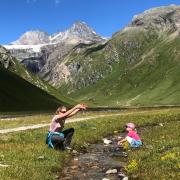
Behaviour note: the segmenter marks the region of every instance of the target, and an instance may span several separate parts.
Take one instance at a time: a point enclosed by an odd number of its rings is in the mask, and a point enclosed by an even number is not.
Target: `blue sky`
[[[133,15],[138,14],[150,8],[155,7],[168,5],[173,4],[180,5],[180,0],[0,0],[0,15],[1,19],[0,38],[0,44],[7,44],[17,39],[25,32],[31,30],[40,29],[45,31],[50,34],[54,33],[58,31],[63,31],[71,26],[73,22],[78,20],[86,22],[90,26],[94,29],[97,33],[110,38],[113,33],[121,29],[131,21]]]

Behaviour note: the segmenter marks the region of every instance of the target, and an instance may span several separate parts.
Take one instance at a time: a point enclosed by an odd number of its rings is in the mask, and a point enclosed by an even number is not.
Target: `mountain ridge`
[[[53,43],[59,43],[63,41],[68,41],[68,43],[75,43],[71,40],[74,39],[72,38],[77,39],[77,41],[83,41],[83,38],[86,39],[88,44],[88,38],[91,42],[93,38],[94,39],[97,41],[102,41],[102,40],[101,36],[97,35],[97,33],[84,22],[76,21],[72,26],[64,31],[60,32],[57,32],[50,35],[46,32],[41,30],[31,30],[24,33],[19,39],[15,41],[10,43],[12,45],[45,45]]]
[[[40,77],[44,77],[48,74],[50,69],[57,63],[58,59],[70,52],[68,51],[80,43],[84,43],[89,44],[99,42],[106,41],[106,39],[96,34],[96,32],[85,23],[77,21],[68,29],[63,32],[59,32],[53,35],[49,35],[45,32],[37,30],[38,31],[30,31],[21,36],[19,40],[13,42],[13,45],[4,45],[4,47],[8,49],[14,57],[16,57],[26,68],[32,72],[40,75]]]

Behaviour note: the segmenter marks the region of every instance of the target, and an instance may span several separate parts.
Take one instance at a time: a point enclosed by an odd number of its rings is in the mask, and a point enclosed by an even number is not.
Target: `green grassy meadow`
[[[129,156],[127,163],[126,172],[130,177],[140,179],[173,179],[174,177],[178,177],[180,168],[179,166],[180,160],[179,153],[180,147],[179,138],[179,131],[180,109],[164,109],[166,110],[150,111],[143,111],[121,115],[95,119],[86,121],[66,124],[66,127],[74,127],[76,131],[72,144],[75,149],[79,151],[83,148],[88,148],[88,143],[95,143],[100,142],[103,137],[113,134],[114,130],[122,131],[124,124],[131,121],[136,123],[140,134],[144,142],[144,146],[138,150],[131,149],[127,152]],[[61,169],[63,166],[71,156],[68,152],[60,152],[47,148],[44,142],[46,133],[49,127],[39,129],[13,133],[1,134],[0,139],[0,164],[9,165],[8,167],[0,167],[0,179],[4,180],[39,179],[54,179],[61,174]],[[8,120],[7,124],[12,124]]]

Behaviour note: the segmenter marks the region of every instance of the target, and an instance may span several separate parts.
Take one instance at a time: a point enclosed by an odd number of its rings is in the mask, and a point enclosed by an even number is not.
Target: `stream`
[[[101,143],[89,145],[85,152],[81,153],[78,152],[74,150],[72,151],[73,156],[69,163],[64,168],[62,172],[61,177],[58,179],[65,180],[113,180],[128,179],[126,175],[123,172],[123,168],[126,164],[127,160],[127,154],[122,148],[117,145],[117,136],[110,136],[112,137],[104,138],[112,141],[113,142],[109,144]]]

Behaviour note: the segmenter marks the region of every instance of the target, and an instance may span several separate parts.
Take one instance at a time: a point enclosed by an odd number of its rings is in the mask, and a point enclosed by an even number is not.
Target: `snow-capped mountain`
[[[72,25],[73,26],[68,29],[66,31],[63,32],[59,32],[51,35],[48,35],[48,33],[40,30],[29,31],[25,33],[19,39],[13,42],[10,43],[12,45],[16,45],[15,47],[18,47],[17,45],[31,45],[32,48],[32,45],[47,45],[48,44],[54,43],[66,42],[70,44],[75,44],[79,42],[86,42],[86,43],[97,42],[102,41],[102,39],[105,39],[100,36],[96,34],[96,32],[85,23],[83,22],[79,22],[79,21],[76,22]],[[20,48],[26,47],[26,46],[19,46]],[[29,48],[29,46],[27,46]]]
[[[72,27],[67,30],[63,32],[56,33],[50,36],[49,39],[51,43],[56,43],[64,41],[68,42],[69,44],[73,43],[72,44],[79,42],[84,42],[89,43],[93,42],[102,41],[103,38],[101,36],[97,35],[95,31],[86,24],[87,23],[76,21],[78,22],[74,23]]]
[[[16,45],[36,45],[49,43],[49,37],[48,33],[47,33],[43,31],[37,30],[33,30],[35,31],[29,31],[25,33],[17,40],[9,44]]]
[[[96,33],[93,29],[89,27],[86,23],[77,21],[70,28],[63,32],[53,33],[55,34],[50,35],[46,32],[39,30],[29,31],[25,33],[17,40],[13,42],[8,45],[4,45],[5,48],[9,50],[14,57],[15,57],[30,70],[36,73],[40,71],[44,74],[46,74],[49,70],[49,69],[53,67],[59,59],[60,58],[66,54],[74,47],[80,43],[88,44],[100,42],[103,42],[107,39],[97,34]]]

